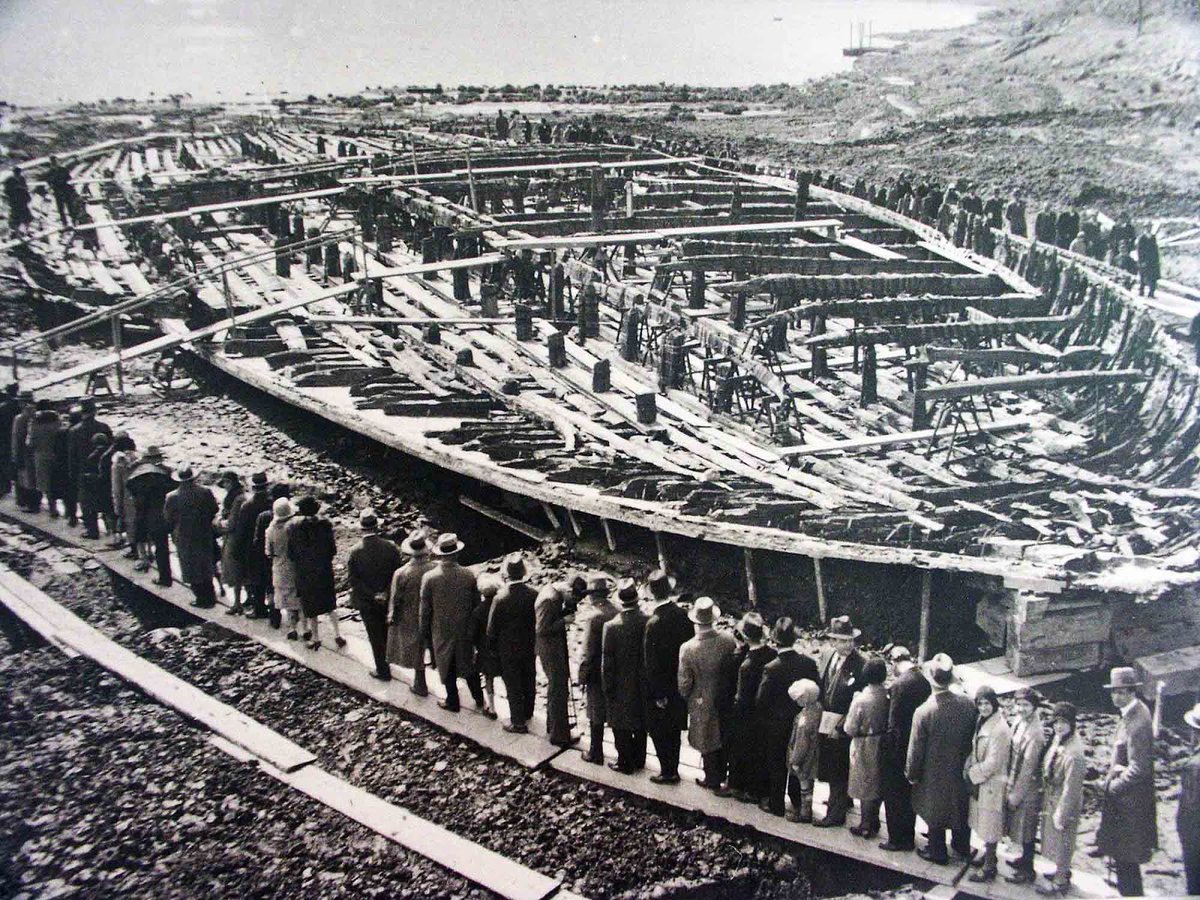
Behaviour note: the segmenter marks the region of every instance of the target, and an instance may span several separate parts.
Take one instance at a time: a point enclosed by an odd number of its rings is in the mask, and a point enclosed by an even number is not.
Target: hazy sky
[[[967,23],[980,7],[936,0],[487,0],[248,0],[0,0],[0,98],[25,103],[181,92],[230,98],[249,92],[347,93],[380,83],[605,83],[664,80],[711,84],[798,81],[845,65],[839,50],[848,40],[852,21],[872,21],[876,32]]]

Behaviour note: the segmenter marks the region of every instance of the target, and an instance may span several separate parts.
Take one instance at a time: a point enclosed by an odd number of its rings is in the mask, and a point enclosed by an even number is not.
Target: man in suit
[[[761,614],[750,612],[743,617],[739,630],[745,641],[745,651],[739,662],[731,722],[733,742],[730,748],[728,786],[716,793],[730,795],[743,802],[758,802],[767,796],[769,788],[769,768],[764,746],[765,737],[763,721],[756,701],[764,668],[776,658],[776,650],[768,645],[765,626]]]
[[[648,731],[660,764],[660,773],[651,777],[651,781],[661,784],[677,784],[680,780],[678,769],[681,746],[681,732],[687,728],[687,708],[678,690],[679,650],[692,635],[693,629],[686,612],[672,598],[676,581],[663,570],[656,570],[650,575],[644,590],[645,597],[654,604],[645,628],[644,649],[644,662],[647,696],[646,714]]]
[[[951,848],[966,859],[971,857],[970,830],[967,823],[968,797],[963,775],[964,764],[972,748],[977,711],[972,699],[949,690],[954,679],[952,659],[945,654],[938,654],[929,663],[928,674],[934,693],[915,711],[906,760],[906,776],[913,788],[913,807],[928,825],[928,847],[918,850],[919,857],[938,864],[946,864],[949,860],[946,843],[946,829],[952,831]]]
[[[503,730],[513,733],[528,733],[527,723],[534,711],[536,684],[536,593],[525,581],[528,571],[521,553],[514,553],[505,558],[503,569],[505,584],[493,600],[487,627],[488,641],[499,663],[510,710],[510,721]]]
[[[378,534],[378,521],[374,512],[368,508],[360,514],[361,539],[350,551],[347,562],[347,570],[352,605],[359,611],[373,655],[375,669],[371,674],[380,681],[391,681],[391,673],[386,653],[387,643],[388,594],[394,574],[404,562],[403,555],[393,542]]]
[[[761,723],[768,787],[767,794],[759,801],[760,808],[777,816],[785,815],[785,792],[789,793],[792,801],[792,818],[797,822],[802,800],[799,780],[788,780],[787,750],[793,722],[799,708],[789,695],[789,689],[794,682],[806,679],[817,683],[820,677],[816,661],[796,649],[794,625],[789,617],[780,617],[772,628],[771,639],[778,655],[764,667],[755,703],[757,715]]]
[[[829,797],[825,816],[816,823],[819,827],[836,827],[844,825],[851,802],[849,797],[850,741],[841,727],[841,720],[847,713],[854,695],[863,687],[860,676],[865,661],[855,644],[862,631],[853,626],[848,616],[832,618],[826,637],[831,641],[831,647],[823,654],[818,682],[821,686],[822,705],[826,714],[819,740],[818,779],[829,784]]]
[[[1149,710],[1135,692],[1142,684],[1134,668],[1120,667],[1111,670],[1110,683],[1105,685],[1121,718],[1114,736],[1109,770],[1105,779],[1101,820],[1097,835],[1097,847],[1101,854],[1112,858],[1119,893],[1123,896],[1141,896],[1143,892],[1140,865],[1149,861],[1157,845],[1156,798],[1155,794],[1153,730]]]
[[[648,618],[639,608],[638,591],[632,579],[622,579],[618,584],[619,614],[604,625],[602,631],[602,658],[601,675],[608,720],[613,732],[617,753],[617,761],[608,767],[623,774],[631,774],[645,767],[647,737],[645,708],[646,688],[644,661],[645,630]]]
[[[92,438],[99,433],[105,433],[111,440],[112,434],[111,427],[95,418],[96,408],[94,399],[85,396],[80,402],[82,413],[81,421],[70,428],[68,439],[69,493],[64,499],[67,508],[68,524],[74,525],[77,520],[78,499],[81,495],[82,479],[88,456],[92,448]],[[83,522],[85,536],[95,538],[99,535],[95,509],[84,513]]]
[[[485,704],[481,686],[473,665],[474,650],[469,629],[474,609],[479,601],[475,574],[458,562],[458,556],[465,547],[453,532],[440,535],[432,551],[437,565],[422,576],[419,592],[419,634],[428,636],[435,664],[447,696],[438,706],[455,713],[460,709],[458,678],[467,679],[469,689],[478,707],[483,708]]]
[[[252,493],[237,511],[228,540],[232,542],[232,551],[243,574],[249,608],[246,617],[253,619],[265,618],[267,614],[265,599],[269,576],[263,555],[254,552],[254,533],[259,515],[271,510],[272,499],[269,494],[268,476],[263,472],[253,473],[251,480]]]
[[[581,755],[585,762],[600,764],[604,763],[603,736],[607,715],[602,682],[602,642],[604,626],[617,615],[617,610],[609,598],[610,586],[608,579],[601,575],[588,580],[587,595],[592,599],[593,611],[585,626],[582,653],[577,672],[577,682],[586,692],[589,727],[589,749]]]
[[[578,742],[578,737],[572,735],[569,718],[570,688],[570,677],[567,647],[567,627],[574,621],[576,606],[586,590],[586,581],[577,574],[570,582],[556,582],[545,586],[539,591],[535,602],[536,652],[547,682],[546,709],[546,727],[549,741],[558,747],[568,747]]]
[[[888,658],[892,665],[895,679],[889,691],[888,731],[884,741],[882,783],[888,833],[887,840],[880,843],[879,848],[890,851],[910,851],[915,849],[915,814],[912,803],[912,787],[905,776],[905,765],[915,712],[928,698],[932,691],[929,682],[912,661],[911,652],[905,647],[897,645],[889,649]]]
[[[681,647],[678,680],[679,691],[687,704],[689,720],[688,736],[690,745],[702,755],[704,775],[697,783],[714,791],[721,787],[726,774],[728,742],[723,716],[732,693],[736,640],[729,634],[715,631],[713,626],[721,611],[709,597],[699,597],[693,605],[688,617],[694,625],[695,636]]]

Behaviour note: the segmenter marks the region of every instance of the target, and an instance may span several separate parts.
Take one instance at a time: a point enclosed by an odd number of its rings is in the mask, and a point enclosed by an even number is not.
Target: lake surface
[[[294,94],[349,93],[382,84],[593,84],[677,82],[710,85],[798,82],[847,68],[853,63],[840,52],[857,34],[856,23],[871,23],[875,33],[962,26],[974,20],[982,6],[945,0],[511,0],[450,3],[443,0],[369,0],[340,3],[323,0],[143,0],[0,0],[0,98],[26,103],[189,92],[198,98],[238,98],[288,90]]]

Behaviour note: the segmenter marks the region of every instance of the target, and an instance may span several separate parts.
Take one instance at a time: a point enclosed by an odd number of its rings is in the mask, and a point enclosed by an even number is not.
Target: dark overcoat
[[[674,601],[665,601],[654,608],[646,624],[644,647],[644,661],[647,695],[647,723],[650,730],[681,731],[687,728],[687,708],[678,690],[679,649],[691,638],[694,630],[686,612]],[[660,707],[658,702],[666,700],[666,707]]]
[[[1097,845],[1103,853],[1118,862],[1147,863],[1158,844],[1154,774],[1153,734],[1150,713],[1142,700],[1135,700],[1131,707],[1123,713],[1114,736],[1109,772],[1106,778],[1101,820],[1097,835]]]
[[[232,529],[226,540],[232,544],[232,552],[236,559],[245,585],[262,585],[266,579],[267,571],[265,556],[262,552],[254,552],[255,529],[259,515],[271,511],[272,502],[265,487],[261,489],[255,488],[237,510]]]
[[[420,634],[428,634],[439,677],[443,683],[448,682],[452,664],[458,677],[466,677],[473,671],[474,655],[470,631],[472,615],[480,600],[474,573],[453,560],[443,560],[422,577],[420,591]]]
[[[347,567],[351,604],[358,610],[386,610],[389,592],[394,574],[404,562],[404,556],[394,542],[378,534],[367,533],[349,553]]]
[[[211,491],[188,480],[166,496],[163,506],[163,514],[166,525],[169,529],[177,552],[183,580],[193,586],[212,580],[215,572],[214,535],[214,519],[218,511],[218,504]]]
[[[835,675],[831,670],[835,655],[832,651],[826,651],[819,666],[822,706],[826,712],[847,715],[854,696],[864,685],[861,675],[865,659],[856,648],[848,654]],[[832,736],[820,735],[820,754],[818,772],[819,780],[827,782],[847,782],[850,772],[850,740],[839,730]]]
[[[906,776],[913,785],[913,807],[931,828],[966,828],[968,809],[968,794],[963,776],[964,763],[972,749],[977,711],[971,699],[947,689],[935,693],[919,707],[914,716],[906,764]]]
[[[928,699],[932,692],[930,683],[917,667],[913,667],[902,673],[889,689],[888,733],[884,743],[883,785],[902,788],[906,786],[905,769],[913,719],[917,709]]]
[[[309,618],[334,612],[336,604],[336,588],[333,562],[336,552],[336,544],[332,525],[329,520],[316,516],[296,516],[288,526],[288,555],[294,566],[297,592],[304,615]]]
[[[536,592],[525,582],[506,583],[496,595],[493,601],[488,623],[488,637],[493,651],[500,660],[502,668],[506,657],[531,662],[536,656]]]
[[[648,616],[636,607],[622,608],[619,614],[604,625],[602,633],[602,683],[608,723],[613,729],[642,730],[646,727],[645,707],[646,701],[646,688],[644,658],[644,639]]]
[[[164,517],[164,504],[167,494],[171,492],[173,483],[169,474],[163,467],[155,463],[142,462],[136,464],[131,471],[127,483],[127,488],[134,499],[136,514],[136,530],[134,540],[140,542],[149,541],[169,530]],[[211,535],[208,542],[211,545]]]

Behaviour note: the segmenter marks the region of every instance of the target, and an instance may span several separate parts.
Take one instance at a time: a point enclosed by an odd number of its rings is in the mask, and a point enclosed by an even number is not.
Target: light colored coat
[[[700,753],[708,753],[722,748],[725,737],[722,733],[720,717],[722,698],[730,692],[725,680],[733,677],[733,663],[736,650],[736,641],[731,635],[711,629],[700,633],[681,646],[678,679],[679,692],[687,704],[689,720],[688,735],[690,745]]]
[[[415,669],[423,666],[423,637],[420,626],[420,593],[422,578],[437,565],[428,558],[411,558],[394,573],[390,588],[389,623],[387,653],[389,661],[403,667]]]
[[[113,506],[116,513],[122,520],[122,526],[129,535],[134,534],[134,503],[132,495],[128,492],[126,484],[129,472],[136,461],[137,455],[135,451],[122,451],[115,451],[111,459],[111,479]]]
[[[984,843],[997,843],[1003,835],[1004,815],[1007,781],[1007,767],[1011,742],[1011,731],[1002,713],[997,711],[986,720],[977,724],[971,753],[964,766],[964,776],[968,783],[976,787],[978,795],[970,798],[968,821],[971,828]]]
[[[1046,753],[1041,767],[1043,794],[1041,854],[1056,862],[1060,874],[1069,873],[1083,801],[1083,785],[1087,767],[1082,744],[1077,733],[1072,733],[1064,743],[1055,737]],[[1057,828],[1056,821],[1064,827]]]
[[[886,689],[881,685],[869,685],[855,695],[843,724],[843,731],[851,738],[849,794],[852,798],[863,800],[873,800],[881,797],[883,744],[888,728],[889,701]]]
[[[1035,712],[1029,723],[1019,720],[1013,725],[1008,770],[1005,834],[1017,845],[1032,842],[1036,839],[1037,825],[1041,807],[1041,762],[1045,744],[1045,737],[1040,716]]]
[[[820,722],[823,716],[823,709],[819,699],[819,690],[812,690],[804,706],[795,716],[788,746],[788,765],[793,776],[803,783],[812,783],[816,777],[819,759],[819,743],[818,739]]]
[[[271,560],[271,578],[274,604],[279,610],[294,611],[301,609],[296,587],[295,567],[288,553],[288,527],[291,517],[287,519],[272,519],[265,532],[265,549],[267,557]]]
[[[54,467],[56,438],[61,428],[60,417],[53,410],[39,410],[34,415],[28,427],[27,441],[28,451],[33,462],[34,482],[35,488],[48,496],[52,490],[52,472]]]

